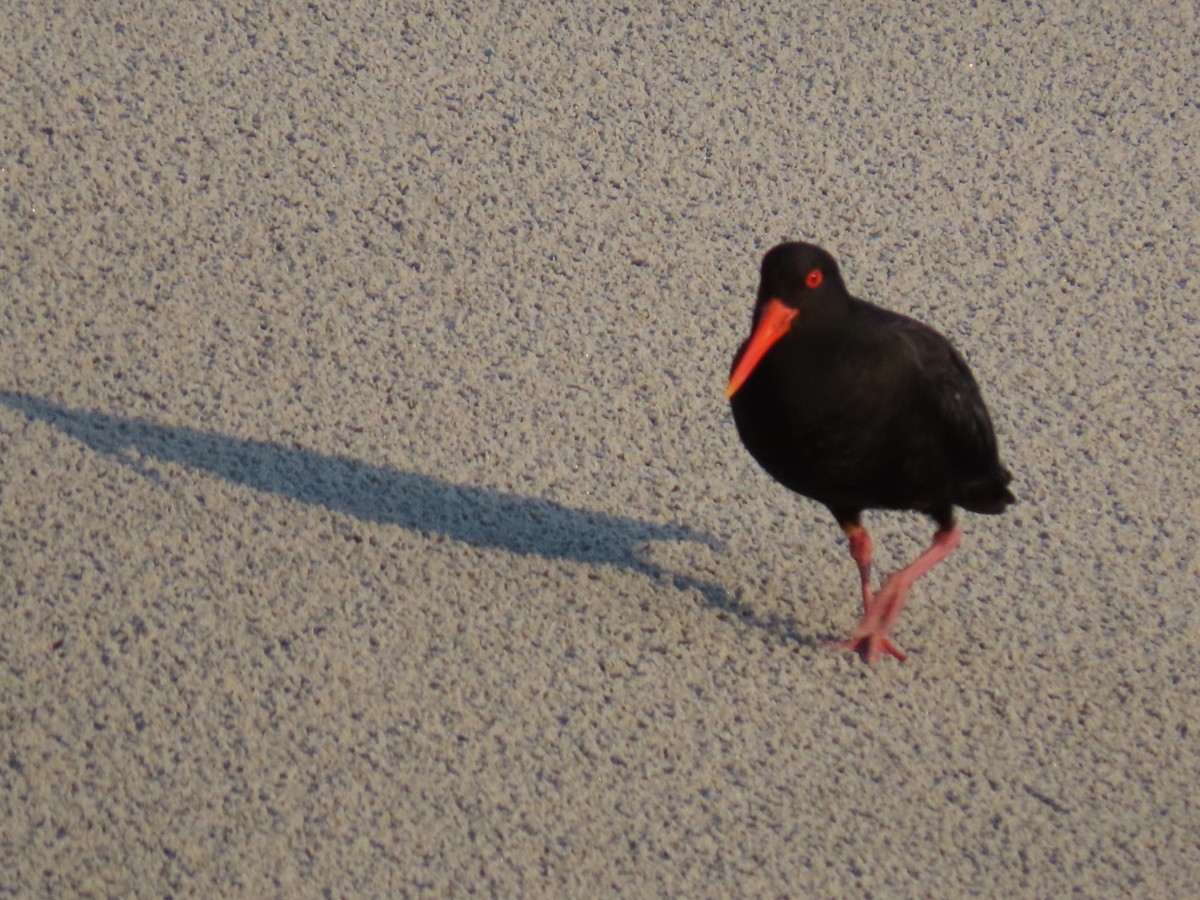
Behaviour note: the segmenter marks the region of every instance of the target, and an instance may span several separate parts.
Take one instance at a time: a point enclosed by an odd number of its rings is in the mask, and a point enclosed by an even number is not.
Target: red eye
[[[824,277],[822,271],[818,269],[812,269],[807,275],[805,279],[806,286],[811,289],[816,289],[823,283]]]

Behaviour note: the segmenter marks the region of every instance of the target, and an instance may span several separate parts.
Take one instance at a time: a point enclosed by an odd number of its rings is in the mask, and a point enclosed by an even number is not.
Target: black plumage
[[[962,357],[941,334],[921,323],[854,297],[847,291],[834,258],[816,245],[786,242],[765,255],[750,336],[735,356],[728,392],[738,433],[750,453],[768,473],[792,490],[826,505],[849,537],[862,582],[864,617],[847,645],[857,648],[871,661],[886,652],[903,658],[887,638],[912,582],[951,552],[960,537],[953,508],[996,514],[1015,501],[1007,486],[1012,477],[999,461],[993,426],[976,382]],[[933,546],[912,565],[891,577],[876,597],[870,588],[870,539],[860,521],[863,510],[875,508],[918,511],[932,517],[939,525]]]

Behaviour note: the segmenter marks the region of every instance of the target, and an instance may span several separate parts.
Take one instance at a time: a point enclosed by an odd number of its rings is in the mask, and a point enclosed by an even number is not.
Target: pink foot
[[[849,639],[831,644],[835,648],[855,650],[868,664],[878,661],[885,654],[893,656],[903,662],[906,656],[892,644],[889,637],[890,631],[904,605],[908,586],[901,577],[894,575],[887,582],[879,593],[871,600],[858,624]]]
[[[863,660],[869,664],[877,662],[884,654],[893,656],[902,662],[906,660],[906,655],[893,644],[885,634],[872,634],[860,637],[853,637],[842,641],[830,642],[824,645],[834,649],[850,649],[858,653]]]
[[[918,578],[951,553],[958,544],[961,534],[955,525],[937,532],[932,546],[907,567],[889,578],[878,594],[868,601],[864,572],[864,599],[866,606],[863,616],[848,641],[835,642],[832,646],[843,649],[853,649],[868,663],[876,663],[884,654],[893,656],[902,662],[907,657],[890,642],[889,636],[891,629],[901,614],[910,588]],[[855,535],[847,529],[852,539],[852,549]]]

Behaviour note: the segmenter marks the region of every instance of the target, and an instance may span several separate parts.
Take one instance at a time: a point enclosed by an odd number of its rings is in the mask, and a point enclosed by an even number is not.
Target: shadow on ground
[[[91,410],[77,410],[24,394],[0,391],[0,404],[45,423],[155,480],[161,476],[143,464],[144,457],[207,471],[225,480],[354,517],[508,552],[626,568],[652,578],[668,577],[677,590],[697,590],[709,605],[782,638],[812,644],[814,640],[797,636],[779,617],[761,617],[729,595],[722,586],[667,570],[645,559],[641,550],[652,541],[698,541],[715,548],[721,543],[708,534],[686,526],[647,523],[637,519],[572,508],[547,500],[454,483],[429,475],[395,470],[293,447],[156,424]]]

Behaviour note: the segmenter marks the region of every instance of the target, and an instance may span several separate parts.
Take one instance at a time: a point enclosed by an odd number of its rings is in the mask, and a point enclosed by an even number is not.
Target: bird
[[[994,427],[976,381],[962,356],[941,333],[918,321],[855,297],[847,289],[834,256],[810,242],[785,242],[764,255],[749,335],[734,357],[726,391],[739,438],[762,469],[787,488],[826,507],[847,537],[851,556],[858,568],[864,613],[849,638],[832,646],[855,650],[869,664],[889,655],[902,661],[906,658],[890,638],[913,583],[952,553],[962,539],[954,508],[982,514],[999,514],[1017,500],[1009,488],[1012,476],[999,459]],[[872,540],[861,519],[865,510],[913,511],[932,518],[937,528],[931,545],[910,564],[889,576],[875,593],[871,582]]]

